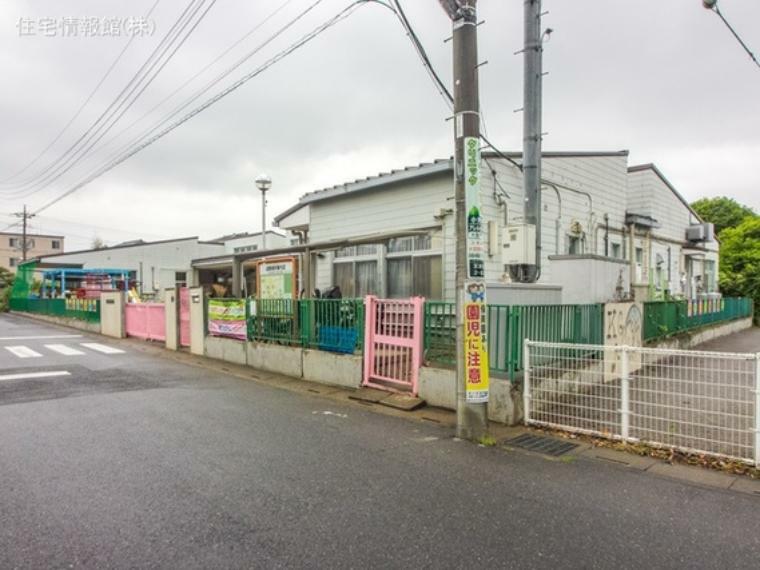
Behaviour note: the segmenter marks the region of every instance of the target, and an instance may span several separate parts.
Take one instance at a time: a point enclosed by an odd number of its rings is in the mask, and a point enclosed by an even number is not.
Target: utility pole
[[[488,368],[485,337],[485,284],[483,248],[480,238],[482,224],[479,203],[480,159],[480,128],[478,74],[476,0],[440,0],[453,22],[453,73],[455,150],[454,167],[455,188],[456,260],[455,282],[456,288],[457,436],[464,439],[479,440],[487,433]],[[471,339],[476,347],[473,351],[465,346]],[[478,331],[468,328],[477,321]]]
[[[21,245],[22,257],[22,261],[26,261],[29,247],[28,248],[27,231],[27,221],[35,216],[35,214],[31,214],[27,212],[27,208],[24,204],[22,212],[18,212],[14,214],[15,217],[22,218],[22,241]]]
[[[541,262],[541,164],[542,142],[542,61],[541,0],[524,0],[524,92],[523,151],[523,184],[525,205],[524,210],[525,223],[535,226],[536,241],[535,245],[536,265],[526,267],[525,281],[534,282],[538,279]]]

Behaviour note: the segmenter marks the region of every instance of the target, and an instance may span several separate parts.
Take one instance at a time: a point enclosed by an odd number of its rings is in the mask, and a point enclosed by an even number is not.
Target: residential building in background
[[[23,255],[22,249],[23,237],[21,233],[0,232],[0,267],[3,267],[16,274],[18,264],[21,262]],[[64,252],[64,236],[54,235],[32,234],[27,234],[27,260],[44,255]]]

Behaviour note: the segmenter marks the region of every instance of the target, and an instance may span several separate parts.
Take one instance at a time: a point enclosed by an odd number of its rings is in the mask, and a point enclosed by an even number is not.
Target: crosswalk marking
[[[33,358],[42,356],[43,355],[25,346],[7,346],[4,348],[19,358]]]
[[[122,354],[126,351],[113,347],[97,343],[79,343],[84,347],[106,354]]]
[[[32,336],[0,337],[0,341],[21,340],[38,340],[59,339],[80,338],[84,335],[74,334],[65,334],[63,335],[54,335]]]
[[[48,372],[22,373],[16,374],[4,375],[0,375],[0,381],[6,381],[26,379],[42,378],[66,376],[70,376],[70,373],[66,371],[50,371]]]
[[[44,347],[54,352],[67,356],[73,356],[86,354],[84,352],[72,347],[62,344],[46,344]]]

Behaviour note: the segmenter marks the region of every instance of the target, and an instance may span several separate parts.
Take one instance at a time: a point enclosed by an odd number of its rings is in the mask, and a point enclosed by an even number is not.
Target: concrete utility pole
[[[524,0],[524,111],[523,134],[523,184],[525,205],[524,210],[525,223],[535,225],[536,231],[536,266],[528,268],[525,281],[534,282],[538,279],[541,262],[541,178],[542,128],[542,57],[541,0]]]
[[[456,296],[456,349],[457,363],[456,370],[458,387],[457,394],[457,437],[476,440],[487,434],[487,400],[476,403],[467,402],[467,382],[465,360],[465,338],[464,321],[465,283],[469,273],[467,244],[468,226],[466,206],[466,157],[465,140],[475,138],[479,145],[480,132],[477,47],[476,0],[441,0],[442,5],[453,21],[453,56],[455,147],[455,177],[456,269],[455,274]]]
[[[14,216],[22,218],[22,241],[21,245],[22,257],[22,261],[26,261],[28,252],[29,246],[27,238],[27,221],[35,216],[35,214],[28,214],[26,205],[24,205],[22,212],[15,213]]]

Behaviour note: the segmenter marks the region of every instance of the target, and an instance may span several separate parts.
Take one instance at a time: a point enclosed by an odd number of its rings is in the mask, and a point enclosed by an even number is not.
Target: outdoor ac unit
[[[691,225],[686,230],[686,240],[692,242],[710,242],[714,240],[714,225],[711,223],[702,223],[704,224]]]
[[[529,224],[512,224],[505,227],[504,238],[502,244],[502,264],[507,266],[514,265],[536,265],[536,251],[535,247],[536,239],[536,229],[535,225]]]

